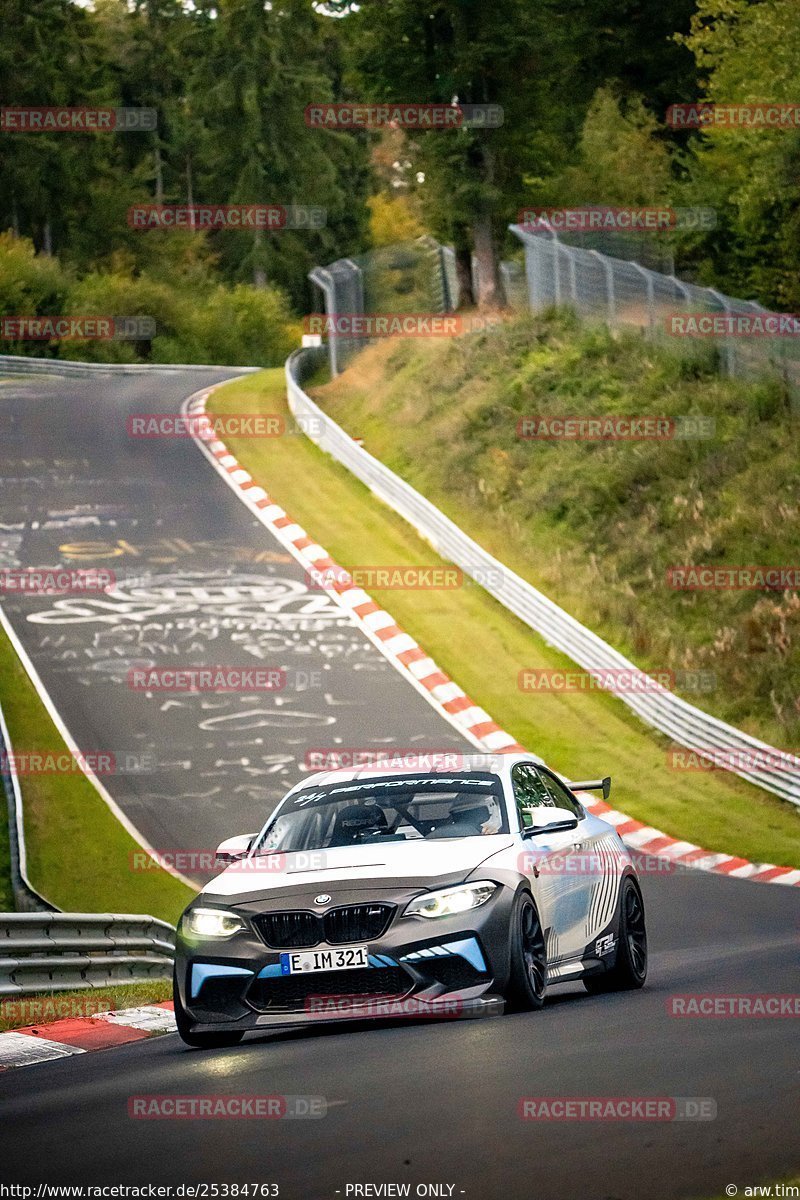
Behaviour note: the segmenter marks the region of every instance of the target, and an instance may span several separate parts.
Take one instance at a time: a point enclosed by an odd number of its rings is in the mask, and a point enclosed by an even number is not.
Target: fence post
[[[733,378],[736,374],[736,356],[733,338],[729,330],[725,338],[723,359],[727,375]],[[723,312],[726,317],[730,314],[732,310],[729,305],[727,297],[715,289],[710,287],[706,289],[709,294],[713,296],[722,307]]]
[[[646,286],[647,300],[648,326],[651,337],[655,324],[655,313],[654,288],[652,272],[645,268],[634,260],[630,260],[630,265],[644,277]]]
[[[331,272],[325,267],[315,267],[309,274],[308,278],[322,290],[324,298],[325,310],[327,315],[334,315],[336,311],[335,300],[335,285]],[[332,326],[328,336],[328,344],[329,366],[331,377],[334,378],[339,374],[337,334]]]
[[[342,261],[354,271],[357,291],[357,311],[359,315],[363,315],[365,306],[363,274],[361,268],[353,259],[347,258]]]
[[[590,250],[589,253],[595,256],[603,269],[606,278],[608,321],[608,325],[614,325],[616,318],[616,313],[613,274],[613,267],[610,259],[606,256],[595,250]]]

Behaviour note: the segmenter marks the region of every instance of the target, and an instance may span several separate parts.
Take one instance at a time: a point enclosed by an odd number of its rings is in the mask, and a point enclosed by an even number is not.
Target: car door
[[[584,810],[574,794],[546,768],[541,768],[546,784],[560,805],[579,809],[585,814],[579,824],[574,853],[579,861],[582,875],[590,889],[584,941],[588,947],[607,929],[616,912],[623,871],[627,861],[627,855],[621,846],[618,835],[605,822]]]
[[[565,960],[581,956],[587,943],[587,930],[592,893],[598,881],[597,868],[590,855],[584,855],[583,844],[586,815],[578,800],[546,769],[535,763],[519,763],[512,769],[512,782],[521,828],[525,828],[525,809],[533,807],[545,807],[567,811],[578,818],[578,827],[571,830],[537,834],[525,840],[526,853],[522,855],[525,873],[536,880],[535,894],[539,897],[542,921],[547,941],[548,961],[552,967]]]
[[[581,815],[573,849],[575,869],[583,883],[586,905],[586,918],[582,938],[584,945],[589,946],[608,925],[615,913],[624,860],[619,851],[618,839],[605,823],[586,811],[571,790],[545,767],[540,769],[544,781],[558,806]]]

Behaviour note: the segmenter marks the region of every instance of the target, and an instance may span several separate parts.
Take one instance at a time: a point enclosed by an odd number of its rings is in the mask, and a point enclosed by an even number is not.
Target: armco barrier
[[[235,374],[253,373],[263,368],[249,367],[199,364],[117,363],[94,363],[66,360],[0,355],[0,377],[4,375],[26,375],[31,374],[84,376],[88,375],[109,373],[133,375],[155,371],[169,373],[202,370],[229,370]]]
[[[171,978],[176,933],[173,927],[153,917],[138,915],[49,913],[0,914],[0,996],[30,995],[34,993],[98,987],[141,980]]]
[[[585,670],[638,670],[628,659],[484,550],[430,502],[369,453],[358,445],[307,396],[301,385],[324,351],[304,349],[293,352],[285,366],[290,409],[312,440],[350,470],[381,500],[409,522],[436,551],[483,585],[490,594],[552,645]],[[782,760],[780,751],[708,714],[667,690],[656,690],[654,681],[651,689],[618,695],[642,720],[682,746],[701,754],[738,756],[741,763],[734,773],[794,804],[800,806],[800,762]]]

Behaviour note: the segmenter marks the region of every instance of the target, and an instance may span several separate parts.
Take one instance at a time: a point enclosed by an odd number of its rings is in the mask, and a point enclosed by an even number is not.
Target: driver
[[[487,799],[485,806],[489,811],[489,817],[481,824],[481,835],[492,835],[499,832],[502,824],[502,819],[499,802],[492,796]]]
[[[496,799],[492,795],[462,794],[451,805],[451,819],[455,826],[472,827],[471,832],[482,835],[490,835],[499,832],[502,822],[500,808]]]

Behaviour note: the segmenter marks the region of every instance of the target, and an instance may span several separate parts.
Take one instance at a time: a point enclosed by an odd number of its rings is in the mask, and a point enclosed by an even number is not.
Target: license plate
[[[286,975],[354,969],[369,966],[367,946],[331,950],[292,952],[285,952],[280,954],[281,974]]]

